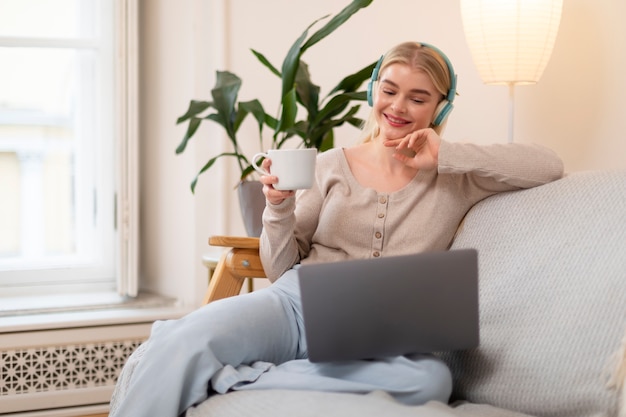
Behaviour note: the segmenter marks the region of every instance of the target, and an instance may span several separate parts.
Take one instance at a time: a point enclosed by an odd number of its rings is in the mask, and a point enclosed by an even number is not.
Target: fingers
[[[430,128],[428,129],[422,129],[412,132],[408,134],[402,138],[392,139],[388,139],[384,141],[384,146],[389,147],[394,147],[398,149],[407,149],[409,148],[415,150],[423,145],[428,139],[431,131],[434,133]]]
[[[417,169],[431,169],[436,168],[438,161],[438,150],[441,139],[432,128],[418,130],[410,133],[403,138],[386,140],[383,144],[388,147],[394,147],[394,151],[393,157],[403,163]]]
[[[388,147],[392,147],[395,148],[399,146],[401,142],[402,142],[406,139],[404,138],[401,138],[397,139],[388,139],[383,142],[384,146]]]
[[[427,133],[423,130],[419,130],[409,134],[403,138],[387,140],[384,142],[384,146],[389,147],[393,147],[398,155],[409,158],[413,158],[424,146],[427,143],[428,137]],[[406,158],[398,158],[402,160]]]
[[[272,186],[278,182],[278,177],[270,175],[265,175],[260,177],[260,181],[263,185],[263,192],[268,202],[275,205],[282,203],[286,199],[295,196],[295,190],[277,190]]]
[[[263,175],[260,177],[260,181],[263,185],[263,192],[268,202],[275,205],[282,203],[285,199],[295,196],[295,190],[284,190],[286,191],[277,190],[272,186],[278,182],[278,177],[271,175]],[[262,166],[266,171],[271,173],[270,167],[271,165],[271,160],[266,159],[262,162]]]
[[[421,130],[414,132],[407,137],[407,148],[412,149],[417,152],[426,144],[429,139],[430,133],[430,129],[424,129],[426,130]]]
[[[264,158],[261,164],[262,169],[267,172],[271,172],[270,168],[271,166],[271,159],[267,158]]]

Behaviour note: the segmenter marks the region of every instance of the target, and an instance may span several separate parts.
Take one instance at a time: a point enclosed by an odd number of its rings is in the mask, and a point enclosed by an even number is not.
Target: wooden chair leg
[[[241,290],[245,278],[234,274],[227,264],[229,264],[228,259],[231,255],[232,249],[229,251],[224,253],[221,257],[214,272],[208,288],[203,299],[203,305],[218,299],[224,298],[238,294]]]
[[[243,283],[246,278],[258,278],[266,276],[260,259],[258,247],[258,240],[244,239],[243,245],[238,239],[235,243],[240,243],[240,247],[234,247],[222,255],[211,278],[208,289],[203,300],[203,304],[219,299],[237,295],[240,293]],[[217,241],[217,238],[213,238],[213,242]]]

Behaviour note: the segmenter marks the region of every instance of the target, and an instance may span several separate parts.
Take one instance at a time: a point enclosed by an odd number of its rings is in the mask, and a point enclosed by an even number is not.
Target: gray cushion
[[[537,188],[494,196],[477,205],[468,213],[452,248],[476,248],[479,252],[481,320],[481,346],[475,350],[442,355],[452,368],[455,379],[455,397],[538,416],[574,416],[610,415],[616,403],[615,395],[607,390],[605,370],[608,359],[619,347],[626,323],[626,172],[604,172],[577,172],[561,180]]]

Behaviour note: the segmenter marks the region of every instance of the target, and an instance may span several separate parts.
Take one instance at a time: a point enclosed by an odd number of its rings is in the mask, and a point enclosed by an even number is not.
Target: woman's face
[[[442,97],[426,73],[420,70],[414,69],[404,64],[397,63],[387,66],[381,73],[377,87],[376,99],[373,107],[382,139],[394,139],[401,138],[414,131],[429,127],[433,119],[434,113]]]

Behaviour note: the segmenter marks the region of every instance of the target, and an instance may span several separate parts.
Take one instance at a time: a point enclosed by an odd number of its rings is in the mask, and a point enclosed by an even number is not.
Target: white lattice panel
[[[149,335],[150,323],[138,325],[109,326],[62,330],[7,334],[0,335],[0,415],[7,413],[107,403],[123,366],[130,355]]]
[[[56,346],[0,351],[0,369],[2,377],[0,381],[0,396],[25,394],[46,391],[69,390],[109,385],[114,386],[117,377],[127,358],[141,342],[141,340],[127,340],[121,341],[60,346]]]

